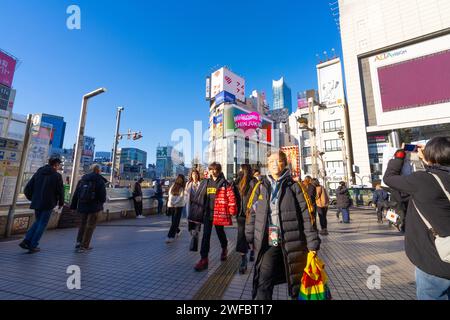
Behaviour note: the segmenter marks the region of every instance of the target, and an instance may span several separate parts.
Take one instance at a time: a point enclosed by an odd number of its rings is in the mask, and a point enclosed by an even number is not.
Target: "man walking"
[[[389,195],[383,188],[382,190],[381,184],[376,184],[376,189],[373,195],[373,206],[376,207],[377,211],[377,215],[378,223],[383,223],[383,210],[388,207],[387,203],[389,199]]]
[[[325,236],[329,234],[327,230],[327,215],[329,204],[329,197],[325,187],[323,187],[320,183],[318,179],[313,179],[312,183],[316,188],[316,204],[321,228],[320,235],[321,235]]]
[[[72,200],[71,207],[72,210],[77,210],[81,217],[81,223],[78,234],[76,248],[78,253],[81,253],[92,250],[90,246],[91,239],[97,223],[98,216],[103,210],[103,206],[106,201],[106,184],[107,180],[101,176],[101,170],[99,164],[94,164],[91,168],[92,172],[82,177],[78,184]]]
[[[341,181],[339,186],[336,191],[337,213],[337,217],[339,220],[339,215],[341,211],[342,213],[342,220],[340,223],[350,224],[350,213],[349,208],[351,207],[352,203],[352,202],[349,191],[344,181]]]
[[[31,228],[28,231],[24,239],[19,246],[32,254],[40,251],[39,242],[47,226],[54,208],[58,205],[60,210],[64,204],[64,188],[62,176],[58,172],[61,162],[61,160],[57,158],[51,158],[46,166],[43,167],[38,170],[27,184],[24,191],[25,196],[32,202],[30,208],[35,210],[35,221]]]

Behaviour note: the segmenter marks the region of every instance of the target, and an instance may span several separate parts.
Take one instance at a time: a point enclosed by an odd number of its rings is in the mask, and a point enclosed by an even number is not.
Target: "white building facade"
[[[450,1],[446,0],[339,0],[340,22],[348,102],[356,177],[362,180],[369,178],[373,181],[382,180],[382,159],[385,147],[400,147],[402,142],[409,143],[427,140],[437,135],[450,135],[450,81],[448,76],[450,69]]]

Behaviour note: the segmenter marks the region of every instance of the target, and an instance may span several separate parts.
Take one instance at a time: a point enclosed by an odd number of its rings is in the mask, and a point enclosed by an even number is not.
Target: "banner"
[[[341,63],[339,59],[335,59],[333,63],[323,66],[318,66],[318,71],[319,96],[320,102],[324,104],[329,107],[341,106],[345,104],[343,81]]]
[[[4,85],[10,88],[12,87],[13,79],[15,71],[16,65],[16,60],[2,51],[0,51],[0,84]]]

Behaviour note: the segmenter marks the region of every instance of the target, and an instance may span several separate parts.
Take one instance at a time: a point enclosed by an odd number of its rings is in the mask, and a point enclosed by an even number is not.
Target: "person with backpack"
[[[201,260],[195,265],[194,269],[198,272],[208,269],[209,260],[208,259],[210,247],[210,240],[213,227],[214,225],[222,248],[221,261],[226,261],[228,254],[228,242],[224,227],[232,225],[232,221],[231,216],[237,215],[237,209],[236,198],[233,190],[233,186],[226,180],[219,163],[214,162],[209,165],[209,172],[210,178],[203,180],[194,198],[191,202],[191,208],[188,220],[195,223],[202,223],[204,227],[201,245]]]
[[[274,286],[287,282],[289,296],[293,299],[298,299],[302,275],[307,263],[308,253],[316,254],[319,249],[321,241],[316,228],[313,213],[313,206],[306,189],[301,182],[295,182],[288,167],[288,162],[286,154],[282,150],[269,155],[268,164],[269,175],[263,179],[262,183],[257,185],[251,196],[249,215],[246,230],[247,240],[254,244],[256,259],[254,270],[252,298],[256,300],[272,300]]]
[[[350,222],[350,212],[349,210],[352,204],[352,198],[351,200],[350,194],[345,182],[342,180],[339,184],[339,186],[336,191],[336,203],[337,211],[336,215],[339,220],[339,215],[342,211],[342,219],[339,223],[349,224]]]
[[[253,177],[251,165],[246,164],[242,164],[235,185],[235,192],[238,211],[237,219],[238,231],[236,247],[236,252],[240,253],[241,257],[241,263],[239,269],[239,274],[245,274],[247,270],[248,260],[247,255],[252,244],[248,243],[245,232],[247,207],[253,189],[259,180]],[[250,260],[254,262],[254,251],[253,248],[250,252]]]
[[[160,215],[162,214],[163,204],[163,194],[164,194],[160,180],[156,180],[154,183],[154,187],[155,193],[153,197],[153,198],[157,200],[158,204],[157,209],[157,214]]]
[[[40,168],[32,177],[25,187],[24,192],[25,196],[31,203],[30,208],[35,210],[35,221],[26,234],[25,239],[18,245],[23,249],[27,250],[32,254],[40,252],[39,242],[46,229],[54,208],[57,206],[60,210],[64,204],[64,188],[63,179],[61,175],[58,171],[60,167],[61,160],[57,158],[51,158],[46,166]]]
[[[410,175],[402,175],[402,169],[407,155],[405,150],[401,149],[396,152],[393,159],[389,162],[384,178],[385,184],[398,191],[410,195],[407,213],[405,236],[405,248],[407,256],[416,268],[415,272],[417,296],[417,300],[450,300],[450,183],[450,137],[437,137],[430,140],[425,147],[419,146],[418,150],[419,156],[426,166],[426,171],[414,172]]]
[[[74,194],[72,200],[70,208],[77,211],[81,216],[81,222],[77,237],[76,249],[78,253],[82,253],[92,250],[90,244],[96,225],[98,217],[103,211],[103,206],[106,201],[106,184],[107,180],[101,175],[101,166],[95,163],[91,168],[91,173],[84,175],[78,183]]]
[[[325,187],[323,187],[320,183],[318,179],[313,179],[312,181],[312,185],[315,186],[316,190],[316,203],[317,211],[321,228],[320,235],[321,235],[325,236],[329,234],[327,228],[327,214],[329,206],[329,197]]]
[[[378,223],[383,223],[383,213],[384,209],[388,207],[389,195],[381,186],[381,184],[377,184],[375,192],[373,193],[373,197],[372,201],[373,205],[377,210],[377,215]]]
[[[181,235],[181,231],[179,228],[182,212],[186,204],[185,181],[184,175],[179,175],[175,181],[175,182],[169,190],[168,195],[168,207],[169,213],[172,217],[172,223],[165,243],[172,243],[177,236],[177,238]]]
[[[143,178],[139,178],[135,183],[133,188],[132,197],[136,215],[136,218],[139,219],[145,218],[143,215],[143,196],[142,187],[141,185],[144,180]]]

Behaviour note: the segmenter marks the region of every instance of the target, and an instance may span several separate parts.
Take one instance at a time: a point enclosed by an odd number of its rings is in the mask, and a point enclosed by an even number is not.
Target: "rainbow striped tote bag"
[[[312,300],[332,300],[331,293],[328,284],[328,279],[327,275],[325,271],[325,266],[323,262],[318,258],[316,254],[310,252],[308,255],[307,264],[304,271],[301,283],[299,294],[299,300],[303,300],[307,301]]]

